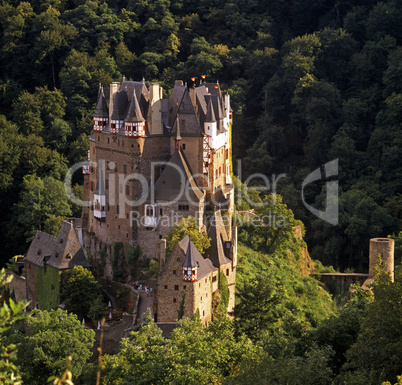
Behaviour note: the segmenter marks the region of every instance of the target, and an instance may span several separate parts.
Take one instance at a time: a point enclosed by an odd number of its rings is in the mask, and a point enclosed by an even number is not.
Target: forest
[[[377,385],[385,381],[397,382],[402,369],[402,272],[397,267],[393,284],[387,275],[379,273],[371,292],[355,287],[346,298],[332,298],[314,278],[302,273],[301,250],[307,246],[312,258],[336,269],[367,272],[369,238],[391,236],[396,239],[396,265],[401,263],[402,185],[402,2],[395,0],[296,0],[292,1],[142,0],[91,1],[81,0],[0,1],[0,243],[0,265],[4,265],[13,255],[24,254],[37,228],[56,235],[63,217],[80,216],[80,208],[69,203],[62,184],[68,167],[86,158],[98,87],[123,78],[161,83],[167,98],[176,78],[196,84],[205,73],[209,82],[218,80],[223,91],[230,93],[233,112],[233,164],[241,160],[241,169],[235,169],[242,182],[253,173],[287,175],[278,183],[278,205],[274,208],[289,224],[302,226],[305,241],[295,241],[289,227],[240,230],[237,300],[233,322],[218,314],[208,328],[202,328],[198,319],[183,319],[169,340],[163,337],[149,316],[142,328],[133,331],[131,340],[123,340],[116,355],[104,355],[101,384],[175,383],[180,384],[326,384]],[[84,328],[74,314],[59,310],[43,311],[24,321],[23,306],[11,300],[0,307],[0,378],[22,378],[25,384],[42,384],[49,377],[64,374],[66,354],[73,356],[69,367],[75,384],[95,385],[98,367],[96,363],[86,363],[94,334]],[[307,211],[300,197],[303,181],[309,173],[335,159],[339,159],[339,224],[326,224]],[[325,203],[326,189],[324,180],[305,190],[306,202],[321,209]],[[76,195],[83,194],[82,180],[76,179],[74,188]],[[251,208],[239,203],[238,210]],[[0,287],[6,279],[0,273]],[[262,202],[270,197],[259,196]]]
[[[62,216],[80,216],[79,208],[73,207],[65,197],[61,183],[69,166],[85,158],[99,83],[105,85],[123,78],[161,82],[167,97],[177,78],[192,84],[191,78],[206,74],[209,81],[219,81],[223,91],[229,93],[234,114],[233,134],[234,164],[241,160],[241,170],[234,170],[244,178],[256,172],[268,175],[285,173],[278,186],[278,191],[295,214],[307,226],[306,238],[312,257],[338,269],[352,268],[362,272],[367,270],[368,245],[371,237],[397,235],[401,228],[402,52],[402,4],[398,1],[347,0],[333,1],[251,1],[135,0],[107,1],[55,0],[22,2],[11,0],[2,0],[0,7],[0,213],[1,260],[5,263],[11,256],[23,253],[37,228],[56,233]],[[335,226],[323,223],[306,210],[301,201],[301,182],[310,172],[334,159],[339,159],[339,223]],[[323,181],[310,186],[305,192],[306,202],[322,209],[326,193]],[[82,193],[82,180],[76,179],[76,194]]]

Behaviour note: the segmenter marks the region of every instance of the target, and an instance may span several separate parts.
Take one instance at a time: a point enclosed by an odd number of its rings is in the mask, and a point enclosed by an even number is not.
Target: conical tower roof
[[[210,97],[208,102],[207,111],[205,122],[216,122],[216,120],[213,106],[212,102],[212,98]]]
[[[136,96],[135,89],[133,89],[133,93],[127,115],[125,119],[126,122],[132,122],[136,123],[139,122],[144,122],[145,120],[143,116],[142,115],[138,100]]]
[[[191,239],[188,244],[184,264],[183,262],[183,267],[186,268],[195,268],[197,267],[197,263],[194,257],[191,248],[192,250],[192,244]]]
[[[94,117],[101,118],[108,118],[109,115],[108,110],[107,104],[105,98],[103,87],[100,84],[99,90],[97,103],[96,108],[94,115]]]

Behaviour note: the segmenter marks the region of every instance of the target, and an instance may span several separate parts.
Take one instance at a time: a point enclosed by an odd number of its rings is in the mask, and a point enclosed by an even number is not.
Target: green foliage
[[[110,260],[111,265],[113,273],[114,280],[121,282],[124,280],[124,273],[122,269],[122,262],[121,264],[122,256],[121,251],[123,247],[123,243],[121,242],[113,242],[112,245]]]
[[[101,320],[104,315],[106,309],[102,296],[97,296],[93,302],[92,302],[88,311],[88,317],[93,321],[97,321]]]
[[[181,320],[183,318],[185,310],[185,293],[183,293],[182,298],[179,305],[177,320]]]
[[[11,298],[7,301],[2,301],[0,309],[0,341],[1,345],[0,356],[0,381],[4,384],[8,384],[21,385],[19,369],[15,363],[16,359],[16,346],[13,344],[7,344],[3,334],[9,330],[11,326],[19,321],[24,320],[26,317],[23,312],[24,308],[29,304],[24,301],[24,302],[15,303]],[[12,275],[7,276],[4,268],[0,270],[0,287],[3,296],[4,285],[12,281]]]
[[[138,272],[140,265],[140,260],[142,256],[142,250],[140,246],[138,244],[136,247],[132,247],[132,246],[128,244],[124,244],[124,249],[129,268],[130,269],[130,273],[132,277],[136,277],[137,274],[138,276]]]
[[[52,214],[56,216],[66,217],[71,215],[71,209],[65,192],[63,183],[51,177],[40,178],[35,175],[28,175],[23,179],[22,189],[20,195],[20,200],[15,209],[16,213],[17,223],[21,228],[20,230],[28,240],[32,239],[37,229],[39,229]]]
[[[72,357],[71,371],[74,378],[79,376],[83,366],[86,361],[92,354],[91,349],[94,342],[94,331],[84,327],[74,314],[69,313],[60,309],[49,311],[35,311],[35,316],[28,319],[26,334],[20,334],[18,337],[18,362],[22,369],[21,373],[24,383],[35,385],[43,384],[43,381],[51,376],[61,377],[65,370],[67,355]]]
[[[228,282],[225,274],[221,271],[219,271],[218,276],[218,288],[220,296],[219,305],[218,303],[217,310],[217,317],[224,317],[227,315],[227,311],[229,303],[229,297],[230,295],[228,286]]]
[[[60,231],[61,225],[64,219],[62,216],[57,216],[53,214],[50,214],[48,218],[46,219],[44,223],[44,227],[43,231],[54,236],[58,235]]]
[[[330,296],[320,285],[317,281],[310,277],[301,274],[296,256],[289,253],[268,255],[254,251],[239,243],[236,290],[237,289],[235,312],[235,324],[237,333],[245,333],[255,340],[259,340],[267,333],[272,333],[279,329],[287,335],[300,337],[307,329],[317,326],[333,313],[335,306]]]
[[[198,319],[183,319],[179,321],[179,326],[174,330],[170,339],[164,339],[161,334],[161,330],[154,324],[150,312],[145,315],[144,325],[136,332],[132,333],[133,341],[123,340],[118,354],[114,356],[103,356],[104,369],[101,380],[101,384],[121,384],[130,383],[134,377],[139,384],[154,383],[164,384],[175,383],[202,384],[221,383],[225,377],[236,367],[241,365],[243,357],[256,357],[255,349],[248,340],[243,339],[236,341],[229,321],[223,321],[219,323],[213,323],[208,327],[203,327]]]
[[[210,239],[206,235],[199,232],[195,222],[195,217],[187,217],[189,218],[184,218],[179,221],[172,230],[170,230],[166,236],[167,245],[166,249],[167,251],[167,255],[170,255],[175,245],[180,241],[187,235],[189,235],[191,240],[194,244],[201,254],[210,247]]]
[[[75,266],[74,268],[65,271],[62,276],[62,281],[60,297],[61,301],[66,307],[70,311],[76,314],[81,321],[85,317],[89,317],[89,313],[92,304],[96,301],[99,296],[100,285],[95,279],[90,270],[86,269],[81,266]]]
[[[385,381],[394,381],[400,373],[401,361],[402,331],[402,305],[400,300],[402,293],[402,276],[400,268],[395,270],[395,281],[391,282],[390,276],[383,271],[384,266],[380,265],[372,285],[374,300],[368,305],[366,317],[361,321],[361,331],[358,336],[355,344],[353,344],[346,354],[348,361],[344,366],[344,377],[349,381],[360,377],[364,378],[367,384],[376,384]]]

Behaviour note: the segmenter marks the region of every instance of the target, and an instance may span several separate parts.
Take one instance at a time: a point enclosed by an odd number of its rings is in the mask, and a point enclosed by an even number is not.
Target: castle
[[[124,81],[120,84],[115,82],[108,88],[100,86],[90,139],[89,162],[83,168],[85,187],[84,199],[93,203],[83,209],[82,224],[83,245],[87,254],[96,255],[103,249],[111,256],[113,243],[119,242],[141,247],[145,257],[160,260],[161,267],[158,279],[158,316],[165,321],[174,321],[177,317],[177,309],[184,293],[187,317],[199,310],[202,321],[206,324],[211,318],[211,303],[213,294],[217,288],[216,280],[219,269],[227,278],[230,294],[228,312],[234,308],[235,281],[237,258],[237,235],[231,221],[234,203],[234,193],[231,178],[231,132],[232,114],[229,95],[223,94],[218,83],[201,82],[198,86],[187,87],[182,81],[176,81],[169,99],[163,99],[163,91],[158,83],[151,83],[148,89],[144,82]],[[165,236],[181,218],[194,217],[199,231],[207,233],[211,240],[211,246],[202,257],[189,238],[182,239],[170,255],[166,257]]]

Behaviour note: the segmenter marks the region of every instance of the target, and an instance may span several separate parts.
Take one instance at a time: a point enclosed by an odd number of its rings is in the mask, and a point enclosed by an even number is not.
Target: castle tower
[[[187,250],[184,263],[183,264],[183,281],[188,282],[193,282],[197,281],[197,274],[198,266],[192,254],[191,247],[192,243],[191,240],[188,244]]]
[[[136,95],[134,87],[132,97],[130,103],[129,109],[126,117],[124,121],[125,136],[130,137],[145,137],[145,120],[142,115],[139,105]]]
[[[94,123],[93,128],[95,132],[100,132],[107,127],[109,120],[109,113],[105,98],[103,87],[100,84],[99,88],[97,104],[95,112],[93,117]]]
[[[385,265],[385,271],[391,274],[392,281],[394,281],[394,240],[390,238],[374,238],[370,239],[369,260],[369,276],[374,278],[375,274],[375,267],[378,262],[379,256]]]

